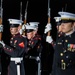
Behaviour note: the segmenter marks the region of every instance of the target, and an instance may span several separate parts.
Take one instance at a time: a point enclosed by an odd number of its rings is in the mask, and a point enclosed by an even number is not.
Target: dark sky
[[[43,34],[44,28],[47,23],[47,17],[48,19],[47,13],[48,7],[47,9],[48,5],[48,1],[46,0],[28,0],[29,4],[28,2],[28,7],[27,12],[28,10],[27,17],[27,22],[33,21],[37,21],[40,22],[39,29],[40,34]],[[22,1],[23,5],[22,3],[23,7],[22,5],[22,13],[23,19],[21,20],[24,20],[24,16],[26,5],[27,0],[7,0],[3,0],[3,22],[4,28],[3,37],[5,41],[5,39],[9,40],[9,24],[7,20],[10,18],[20,19],[20,2]],[[52,29],[53,27],[52,31],[54,33],[54,32],[53,31],[56,30],[55,26],[55,22],[53,18],[53,17],[58,16],[58,12],[63,10],[64,12],[66,8],[67,13],[68,12],[70,12],[75,13],[75,1],[73,0],[50,0],[51,15],[51,19]],[[56,36],[54,34],[53,35]]]
[[[10,37],[9,24],[7,20],[10,18],[16,19],[20,19],[20,2],[22,1],[23,5],[22,3],[23,7],[22,11],[23,19],[21,20],[24,20],[24,16],[26,5],[27,0],[8,0],[3,0],[3,26],[4,24],[3,38],[2,38],[5,43],[5,44],[9,45]],[[28,10],[27,17],[27,22],[36,21],[40,22],[39,27],[39,34],[41,34],[41,36],[44,32],[44,28],[47,23],[48,18],[47,14],[48,8],[47,9],[48,5],[48,0],[28,0],[29,1],[28,6],[27,12]],[[63,10],[64,12],[66,8],[67,13],[68,12],[70,12],[75,13],[75,0],[50,0],[51,15],[51,20],[52,28],[52,32],[51,30],[53,38],[55,39],[56,33],[56,28],[55,19],[54,21],[53,17],[58,16],[58,12]],[[49,52],[47,52],[47,50],[44,51],[46,52],[48,53],[46,53],[49,60],[50,61],[52,61],[52,56],[48,57],[49,56]],[[51,64],[50,62],[48,66],[49,68],[50,70]],[[49,48],[50,44],[49,46],[49,43],[47,48]],[[49,50],[50,52],[52,51],[50,50]],[[50,68],[49,66],[50,64]]]

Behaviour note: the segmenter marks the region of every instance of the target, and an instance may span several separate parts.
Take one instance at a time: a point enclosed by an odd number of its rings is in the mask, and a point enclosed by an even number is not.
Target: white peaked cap
[[[61,17],[54,17],[55,21],[57,22],[61,21]]]
[[[61,19],[66,19],[64,18],[69,19],[75,20],[75,14],[67,12],[58,12],[58,13],[61,17]]]
[[[33,29],[36,30],[38,29],[38,26],[39,22],[29,22],[30,27],[31,26],[32,26],[36,27]]]
[[[39,22],[29,22],[30,26],[33,26],[38,27]]]
[[[26,29],[33,29],[34,31],[35,27],[34,26],[30,26],[28,23],[25,25]]]
[[[9,23],[12,24],[22,24],[24,22],[22,20],[14,19],[8,19]]]

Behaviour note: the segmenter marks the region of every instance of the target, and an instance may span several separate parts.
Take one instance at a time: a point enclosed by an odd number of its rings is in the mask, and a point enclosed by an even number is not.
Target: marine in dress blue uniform
[[[75,14],[74,14],[67,12],[59,12],[60,17],[61,15],[61,20],[62,32],[64,32],[64,35],[57,40],[56,42],[54,55],[53,66],[52,71],[52,75],[75,75],[75,32],[73,28],[74,28],[75,20]]]
[[[21,25],[19,24],[23,22],[20,20],[13,19],[9,19],[10,25],[10,31],[12,35],[10,42],[10,46],[9,46],[5,44],[3,43],[5,42],[1,42],[0,40],[0,42],[3,46],[4,52],[10,56],[10,62],[8,68],[8,75],[18,75],[17,72],[17,64],[16,65],[15,61],[11,61],[17,58],[21,58],[22,62],[21,60],[21,63],[18,63],[20,65],[20,69],[21,73],[19,74],[24,75],[25,75],[24,65],[23,60],[23,56],[25,51],[26,45],[26,39],[21,36],[18,30],[18,26]],[[15,32],[15,33],[12,31],[14,28]],[[16,29],[15,30],[15,28],[16,28]]]
[[[39,65],[37,65],[39,61],[38,62],[36,58],[38,57],[36,56],[40,57],[40,54],[42,49],[41,40],[41,36],[36,33],[37,32],[36,28],[37,29],[34,25],[33,27],[30,23],[30,25],[26,25],[26,29],[27,43],[27,50],[26,48],[27,53],[26,51],[28,57],[27,60],[28,63],[26,63],[27,65],[27,71],[28,71],[27,75],[32,75],[30,74],[35,75],[37,75],[38,74],[37,70],[38,72],[38,67],[37,66]]]

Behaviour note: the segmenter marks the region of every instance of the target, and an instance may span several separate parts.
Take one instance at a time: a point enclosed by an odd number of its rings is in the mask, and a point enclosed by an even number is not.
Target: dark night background
[[[22,1],[22,6],[23,4],[22,9],[22,17],[23,19],[21,20],[24,20],[24,17],[26,5],[27,0],[7,0],[3,0],[3,23],[4,27],[3,38],[2,38],[6,44],[9,44],[10,37],[9,24],[7,20],[10,18],[15,19],[20,19],[20,2]],[[30,22],[35,21],[40,22],[39,27],[39,34],[42,35],[43,35],[45,25],[46,25],[48,21],[47,22],[48,16],[47,17],[48,6],[48,1],[46,0],[28,0],[29,1],[28,5],[27,14],[27,22]],[[53,17],[58,16],[58,12],[63,10],[64,11],[75,13],[75,0],[50,0],[51,15],[51,19],[52,29],[51,33],[55,41],[56,35],[56,24],[54,19],[53,18]],[[52,57],[51,57],[52,55],[47,54],[50,52],[50,54],[54,51],[50,51],[53,49],[51,47],[51,49],[47,51],[46,49],[46,54],[50,56],[47,56],[49,58],[46,58],[47,62],[45,62],[45,65],[44,65],[46,69],[46,71],[49,71],[49,73],[51,69],[50,69],[52,65],[52,64],[51,60],[52,62]],[[47,75],[47,73],[45,74]]]

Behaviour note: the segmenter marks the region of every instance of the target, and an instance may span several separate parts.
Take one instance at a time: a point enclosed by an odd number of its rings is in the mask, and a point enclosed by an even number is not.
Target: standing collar
[[[74,33],[75,31],[73,31],[70,33],[65,34],[65,36],[68,36]]]
[[[16,34],[12,36],[13,38],[19,36],[21,34],[19,33]]]

